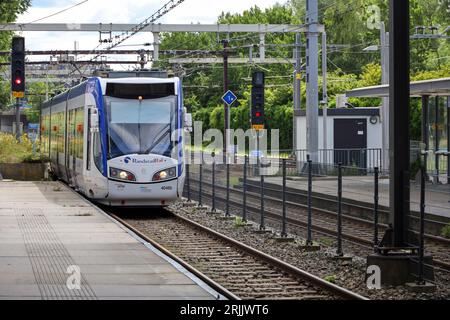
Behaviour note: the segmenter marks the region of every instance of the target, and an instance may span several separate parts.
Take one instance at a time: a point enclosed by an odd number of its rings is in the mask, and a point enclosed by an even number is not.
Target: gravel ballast
[[[222,214],[211,214],[206,210],[200,210],[193,206],[184,206],[182,201],[169,207],[169,211],[185,217],[237,240],[322,278],[372,299],[450,299],[450,273],[443,271],[435,270],[435,276],[436,290],[431,293],[420,293],[412,292],[404,286],[390,287],[378,289],[368,289],[365,282],[366,269],[366,256],[371,253],[367,248],[347,241],[343,241],[345,255],[352,256],[353,260],[339,260],[333,259],[336,251],[335,240],[326,236],[313,233],[313,238],[322,248],[318,251],[304,251],[301,245],[304,241],[306,233],[304,229],[298,228],[288,228],[289,236],[294,237],[295,241],[291,242],[278,241],[276,232],[258,233],[259,225],[255,223],[244,227],[234,219],[224,219]],[[268,231],[279,230],[279,224],[266,220]],[[259,221],[257,215],[248,215],[248,221]],[[234,212],[237,216],[240,212]]]

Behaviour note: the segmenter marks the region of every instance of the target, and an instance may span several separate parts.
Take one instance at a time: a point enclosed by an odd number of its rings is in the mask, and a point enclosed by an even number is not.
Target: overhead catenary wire
[[[249,36],[243,36],[245,37],[240,36],[229,38],[230,41],[237,40],[247,39],[249,38],[258,37],[259,35],[258,33],[254,33]],[[323,6],[317,10],[321,11],[320,16],[324,15],[325,10],[337,4],[337,1],[334,2]],[[293,46],[291,45],[285,44],[287,45],[279,44],[280,45],[274,44],[265,44],[266,48],[272,46],[276,49],[281,49],[278,47],[284,47]],[[132,33],[134,34],[138,32],[139,32],[139,26],[137,26],[132,29]],[[174,4],[180,2],[180,3],[183,1],[174,2],[176,1],[169,1],[166,5],[162,7],[159,11],[165,7],[170,3]],[[178,55],[178,57],[182,57],[187,55],[191,53],[183,53],[185,54]],[[346,11],[347,13],[349,9],[353,9],[354,5],[351,5]],[[89,0],[86,0],[75,5],[73,6],[79,5]],[[151,17],[147,19],[142,23],[148,22],[147,23],[149,22]],[[166,61],[171,58],[165,58],[160,60],[165,61]],[[299,30],[305,26],[303,25],[299,25]],[[121,42],[119,42],[112,44],[116,46],[120,43]],[[259,66],[254,64],[251,66],[256,67],[261,67]],[[210,48],[215,46],[212,43],[209,47]],[[166,13],[162,11],[158,14],[164,14]],[[177,4],[170,8],[170,10],[176,6]],[[158,15],[157,14],[159,13],[157,12],[152,16]],[[92,60],[96,59],[98,56],[94,57]],[[83,68],[88,68],[89,66],[87,65]],[[76,70],[73,70],[72,74],[76,72]],[[265,30],[265,32],[270,31],[270,27],[269,30]],[[277,51],[271,51],[270,49],[267,51],[275,52]],[[282,51],[279,55],[283,55]],[[96,47],[97,49],[101,44]],[[68,8],[64,10],[67,10],[71,8]],[[282,33],[283,36],[286,33]],[[339,49],[337,50],[333,50],[335,51],[339,51]],[[340,49],[343,50],[345,49]]]
[[[250,34],[250,36],[248,32],[247,35],[234,37],[235,38],[229,38],[228,41],[231,41],[244,40],[252,38],[259,37],[259,34],[253,34],[255,33]],[[338,0],[332,3],[327,5],[322,6],[317,10],[322,11],[319,15],[319,17],[323,16],[325,12],[325,10],[338,4]],[[343,12],[339,12],[340,15],[348,12],[352,10],[355,10],[360,8],[364,5],[362,4],[358,5],[360,6],[354,7],[355,3],[351,4],[348,5],[350,6],[346,6],[347,9]],[[244,45],[232,47],[230,48],[245,48],[252,45],[254,46],[258,46],[258,44],[250,44],[248,45]],[[342,51],[346,49],[353,47],[351,46],[347,47],[349,48],[337,48],[332,51],[333,52]],[[265,51],[274,52],[279,51],[277,50],[273,51],[269,49]],[[303,28],[306,25],[301,25],[300,24],[299,29]],[[275,44],[272,46],[276,48],[276,49],[280,47]],[[189,53],[186,53],[178,57],[186,56]],[[280,56],[281,55],[285,54],[282,52],[280,52]],[[286,47],[290,45],[280,45]],[[363,44],[358,44],[355,46],[359,46]],[[306,19],[307,15],[305,15]],[[286,60],[288,61],[287,57]],[[267,46],[269,45],[264,45]]]
[[[180,4],[185,0],[176,1],[176,2],[172,0],[168,2],[154,14],[139,25],[131,29],[131,34],[128,34],[128,32],[122,33],[122,35],[120,36],[116,36],[119,40],[107,48],[111,48],[118,45],[127,39],[141,30],[147,25],[153,21],[166,13]],[[77,5],[79,5],[89,0],[84,1],[79,3],[69,8],[60,11],[55,14],[65,11]],[[97,55],[90,60],[94,61],[100,55]],[[234,39],[244,39],[249,37],[238,37]],[[102,44],[99,44],[96,48],[91,51],[93,51],[98,48]],[[179,56],[180,57],[187,55],[189,53],[186,53]],[[253,34],[252,37],[259,35],[257,34]],[[72,74],[76,72],[76,70],[73,70]],[[299,26],[299,30],[300,28],[303,26]],[[120,38],[122,36],[124,38],[120,39]],[[233,41],[233,38],[229,39]],[[169,3],[171,6],[169,7]],[[86,56],[90,54],[86,54]],[[42,18],[43,19],[46,17]],[[274,28],[276,27],[271,27]]]
[[[106,48],[108,50],[113,48],[122,43],[134,35],[141,31],[146,27],[178,6],[186,0],[170,0],[165,4],[153,14],[142,22],[130,30],[119,35],[114,38],[118,40]]]
[[[46,19],[57,15],[79,6],[89,1],[90,0],[84,0],[80,2],[73,5],[69,7],[56,12],[38,19],[28,22],[20,24],[21,26],[31,24],[36,22],[41,21]]]

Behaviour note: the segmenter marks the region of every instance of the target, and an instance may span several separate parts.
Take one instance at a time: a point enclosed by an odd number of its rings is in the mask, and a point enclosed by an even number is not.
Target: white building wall
[[[334,149],[334,118],[349,119],[360,119],[365,118],[367,121],[367,148],[382,148],[382,126],[378,118],[377,124],[370,124],[370,116],[327,116],[327,146],[323,147],[323,121],[322,116],[319,116],[319,149]],[[303,117],[297,117],[297,123],[298,129],[297,137],[299,145],[300,150],[306,149],[306,117],[302,116]]]
[[[354,115],[356,116],[348,115],[327,115],[327,146],[323,146],[323,117],[319,115],[319,124],[318,128],[319,132],[319,149],[334,149],[334,119],[366,119],[367,123],[367,149],[382,149],[382,125],[377,116],[377,124],[370,124],[370,116]],[[298,149],[301,150],[306,150],[306,116],[297,116],[296,118],[298,131],[297,133]],[[378,153],[367,158],[369,167],[376,165],[380,165],[377,160],[373,160],[373,157],[377,157]],[[306,158],[306,152],[300,152],[297,156],[301,159]],[[328,163],[333,159],[327,159]]]

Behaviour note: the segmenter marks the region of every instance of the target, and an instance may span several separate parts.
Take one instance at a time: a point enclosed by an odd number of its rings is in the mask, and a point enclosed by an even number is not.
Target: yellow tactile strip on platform
[[[39,208],[34,209],[16,208],[14,211],[20,230],[24,239],[25,245],[32,267],[36,282],[40,291],[42,298],[50,300],[57,299],[96,299],[95,293],[81,274],[77,280],[76,264],[43,213]]]

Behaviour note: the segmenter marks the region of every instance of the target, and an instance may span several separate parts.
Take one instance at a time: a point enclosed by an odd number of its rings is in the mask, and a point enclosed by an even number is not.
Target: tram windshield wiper
[[[152,150],[157,146],[158,146],[163,139],[164,138],[169,134],[171,133],[170,126],[170,124],[167,124],[164,128],[168,127],[167,128],[167,130],[161,131],[162,133],[159,138],[157,138],[151,146],[143,152],[139,154],[147,154],[151,153]],[[171,143],[170,144],[171,146]]]

